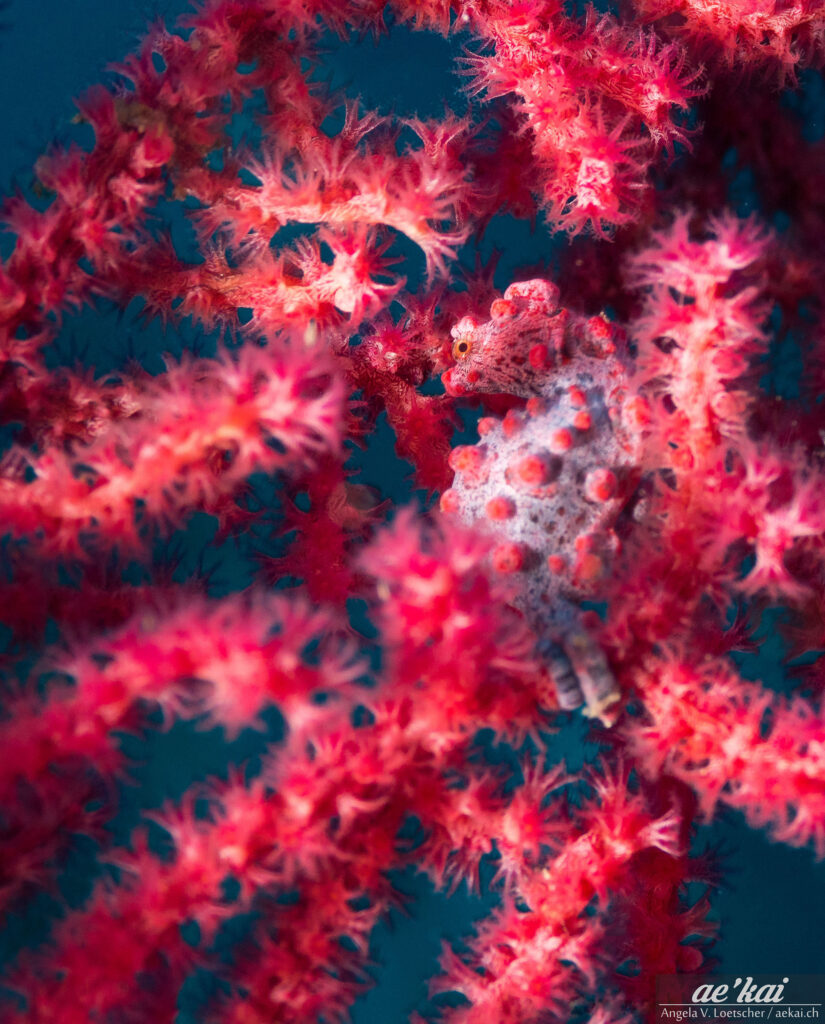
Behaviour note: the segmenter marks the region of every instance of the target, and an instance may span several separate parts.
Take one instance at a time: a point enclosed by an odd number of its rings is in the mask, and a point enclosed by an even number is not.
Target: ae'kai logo
[[[657,981],[657,1007],[651,1019],[655,1024],[680,1024],[687,1021],[764,1021],[770,1023],[800,1018],[818,1021],[823,1003],[823,977],[793,975],[793,982],[787,975],[778,979],[769,975],[739,976],[728,975],[712,977],[661,976]]]
[[[725,1004],[731,1001],[738,1003],[747,1003],[770,1004],[781,1003],[784,998],[784,989],[789,980],[788,976],[784,977],[781,984],[765,984],[757,985],[751,976],[744,979],[737,977],[732,986],[725,984],[714,985],[709,983],[698,986],[694,991],[690,1001],[695,1004]],[[739,989],[734,999],[729,998],[734,995],[732,990]]]

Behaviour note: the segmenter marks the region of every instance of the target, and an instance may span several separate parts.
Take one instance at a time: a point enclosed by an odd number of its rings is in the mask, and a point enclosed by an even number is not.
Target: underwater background
[[[0,106],[4,122],[0,160],[0,187],[4,193],[31,184],[31,166],[53,139],[74,138],[72,98],[106,76],[107,64],[133,49],[149,21],[159,17],[172,22],[184,4],[94,0],[12,0],[0,14]],[[722,849],[727,874],[712,903],[722,931],[715,948],[720,972],[740,974],[825,973],[825,868],[815,863],[811,849],[789,849],[746,827],[738,814],[720,809],[712,826],[700,828],[696,848],[709,844]],[[435,894],[425,878],[408,874],[401,885],[415,895],[412,917],[396,913],[376,930],[373,941],[377,983],[353,1008],[354,1024],[395,1024],[426,1004],[426,981],[434,974],[442,940],[458,941],[491,904],[469,896],[463,886],[450,898]],[[404,114],[441,115],[446,104],[460,108],[460,82],[449,69],[452,44],[433,36],[402,30],[375,46],[369,38],[346,47],[334,39],[323,72],[370,108]],[[245,734],[230,745],[185,723],[155,738],[124,799],[124,809],[114,827],[124,837],[140,819],[140,811],[179,797],[194,779],[224,762],[253,761],[262,751],[261,737]],[[191,347],[194,329],[139,323],[135,310],[99,312],[89,310],[68,319],[52,357],[57,361],[83,361],[104,371],[118,366],[133,355],[156,373],[159,353]],[[495,281],[502,290],[522,267],[551,259],[565,238],[552,237],[540,226],[531,235],[523,223],[495,222],[485,245],[503,250]],[[0,941],[0,955],[8,961],[21,946],[40,940],[61,903],[45,894],[23,915],[14,915]],[[787,687],[780,640],[765,642],[758,656],[737,656],[743,675],[780,690]],[[70,904],[82,902],[96,870],[94,849],[81,843],[70,855],[61,879],[61,893]],[[409,484],[398,472],[405,466],[387,449],[368,452],[364,482],[378,484],[396,500],[409,495]],[[810,138],[821,136],[825,111],[821,75],[808,71],[803,77],[803,101],[809,105]],[[246,568],[229,557],[215,569],[215,595],[245,586]],[[551,749],[566,750],[574,766],[581,763],[583,727],[574,722]],[[177,535],[195,561],[210,524],[197,522]],[[757,203],[744,178],[733,199],[740,214],[753,209]],[[180,1021],[197,1021],[197,995],[192,994],[192,1007],[183,1002]],[[771,613],[767,614],[761,630],[770,631]]]

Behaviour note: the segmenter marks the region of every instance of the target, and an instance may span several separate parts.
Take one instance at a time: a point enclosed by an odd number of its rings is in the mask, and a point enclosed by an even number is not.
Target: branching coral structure
[[[712,973],[720,922],[713,895],[735,854],[700,849],[704,826],[726,812],[810,861],[825,856],[825,603],[824,208],[814,183],[823,152],[797,109],[823,55],[823,14],[814,3],[647,2],[599,12],[547,0],[203,0],[174,26],[155,23],[113,76],[80,99],[73,141],[50,147],[2,211],[8,254],[0,270],[1,566],[0,912],[7,928],[52,900],[46,937],[9,957],[2,985],[2,1021],[71,1024],[329,1024],[344,1021],[374,980],[375,928],[407,900],[402,879],[419,871],[440,891],[483,890],[492,909],[460,945],[445,944],[438,977],[409,1020],[465,1024],[641,1021],[654,1004],[657,977]],[[323,75],[330,54],[410,32],[437,33],[452,46],[460,86],[439,118],[372,110]],[[113,310],[179,340],[182,354],[128,359],[114,340],[107,361],[59,356],[67,326]],[[163,762],[157,748],[204,744],[181,792],[155,803],[134,781]],[[776,628],[795,667],[781,692],[742,667]],[[526,226],[541,240],[539,263],[489,243]],[[557,741],[587,723],[588,764],[573,770]],[[85,856],[84,896],[66,895],[67,861]],[[740,202],[743,167],[754,194]]]

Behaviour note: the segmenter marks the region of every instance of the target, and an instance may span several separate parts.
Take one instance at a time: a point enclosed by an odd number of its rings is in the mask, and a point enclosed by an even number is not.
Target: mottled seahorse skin
[[[618,549],[617,520],[628,508],[639,487],[639,399],[628,399],[628,360],[621,332],[603,317],[584,318],[558,306],[558,290],[547,281],[535,280],[511,285],[502,299],[492,303],[490,320],[482,323],[466,316],[453,329],[455,365],[443,375],[446,388],[454,396],[479,391],[526,396],[525,408],[508,412],[503,419],[485,417],[479,421],[479,443],[455,448],[449,462],[456,474],[452,487],[441,496],[442,510],[469,523],[486,525],[495,537],[491,562],[498,571],[519,575],[518,605],[540,639],[539,646],[550,667],[561,708],[572,709],[586,702],[587,713],[605,720],[619,693],[603,653],[583,628],[577,601],[595,597]]]

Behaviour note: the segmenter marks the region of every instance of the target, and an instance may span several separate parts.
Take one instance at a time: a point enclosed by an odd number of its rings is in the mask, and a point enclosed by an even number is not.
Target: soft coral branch
[[[555,4],[537,4],[536,20],[526,22],[524,9],[490,3],[488,12],[478,18],[479,32],[492,47],[492,53],[467,58],[473,77],[472,92],[485,91],[489,98],[513,94],[517,111],[523,116],[523,130],[531,135],[537,181],[534,186],[551,218],[572,234],[590,227],[598,233],[637,219],[647,198],[647,172],[658,148],[686,139],[674,116],[703,91],[694,84],[699,75],[686,69],[684,55],[673,45],[662,45],[654,35],[632,34],[607,16],[597,19],[591,11],[584,25],[577,25],[562,17]]]
[[[713,455],[724,440],[742,438],[746,432],[747,410],[753,399],[747,388],[734,386],[751,370],[753,358],[765,350],[767,339],[763,324],[769,310],[759,286],[770,238],[755,221],[740,221],[728,214],[709,222],[706,239],[691,238],[691,217],[684,212],[664,231],[655,232],[649,245],[626,261],[629,285],[645,290],[643,309],[631,325],[631,335],[638,346],[637,377],[650,393],[667,399],[658,416],[661,437],[657,442],[657,451],[666,451],[669,443],[675,447],[674,464],[685,470]]]
[[[574,1002],[589,993],[592,999],[609,979],[604,968],[610,963],[602,954],[606,916],[611,904],[633,880],[635,858],[645,850],[657,849],[673,857],[679,854],[679,815],[673,810],[658,817],[647,808],[642,794],[629,794],[626,775],[597,780],[595,800],[585,802],[568,826],[567,835],[556,839],[558,851],[544,868],[526,876],[518,894],[523,905],[511,900],[482,925],[464,957],[446,950],[442,963],[446,975],[436,981],[437,991],[459,991],[472,1004],[442,1011],[440,1018],[453,1024],[523,1024],[547,1018],[565,1020]]]
[[[354,683],[364,669],[335,615],[312,610],[301,600],[259,595],[208,602],[190,597],[186,604],[142,609],[109,635],[75,644],[73,652],[49,658],[49,671],[70,679],[73,685],[53,686],[44,701],[29,695],[8,703],[0,733],[7,756],[0,771],[0,788],[6,816],[2,841],[4,873],[0,887],[0,907],[5,910],[23,886],[39,874],[48,875],[46,867],[65,843],[67,834],[101,817],[86,808],[95,792],[94,778],[121,776],[126,760],[114,733],[135,728],[145,719],[140,709],[161,708],[168,724],[183,718],[221,724],[229,737],[254,724],[263,708],[277,703],[291,731],[300,735],[327,714],[314,700],[321,697],[354,699]],[[322,659],[316,665],[310,652],[317,645]],[[74,806],[74,817],[68,813],[67,803]]]
[[[333,368],[309,350],[281,346],[275,350],[246,348],[235,359],[227,355],[220,361],[191,361],[169,371],[146,390],[141,417],[115,424],[90,444],[71,453],[53,448],[33,458],[22,452],[6,461],[6,472],[0,481],[0,507],[13,534],[29,534],[52,550],[81,552],[86,539],[135,545],[139,536],[139,510],[161,526],[178,520],[187,509],[219,507],[219,498],[233,491],[252,471],[304,465],[324,451],[336,451],[340,442],[343,387]],[[24,467],[34,476],[26,482]]]
[[[292,223],[323,224],[330,228],[389,227],[406,236],[423,250],[430,276],[445,274],[447,262],[468,235],[468,228],[459,222],[458,213],[472,201],[468,167],[447,158],[445,143],[396,153],[396,133],[376,132],[379,123],[370,121],[362,131],[344,139],[344,144],[327,146],[317,143],[307,152],[291,154],[274,150],[265,160],[251,161],[248,170],[260,181],[258,187],[227,181],[220,175],[220,189],[204,168],[184,181],[183,186],[191,195],[210,204],[201,221],[208,230],[225,229],[240,242],[250,243],[247,234],[251,229],[267,244],[281,226]],[[428,126],[412,124],[424,135]],[[358,145],[363,137],[368,140],[365,146]]]
[[[825,856],[825,729],[820,710],[807,704],[802,698],[789,699],[776,696],[758,684],[742,681],[727,662],[712,658],[697,665],[674,651],[651,661],[640,686],[646,717],[628,726],[630,748],[645,772],[652,776],[664,771],[696,788],[704,814],[710,816],[719,802],[743,811],[751,825],[769,828],[776,838],[797,847],[812,843],[819,858]]]
[[[811,0],[798,0],[792,3],[778,3],[774,0],[719,0],[711,4],[702,0],[634,0],[635,5],[648,21],[662,21],[666,29],[691,42],[705,57],[730,68],[741,74],[755,68],[773,75],[779,82],[795,81],[798,69],[807,65],[821,63],[825,52],[825,22],[820,6]]]

